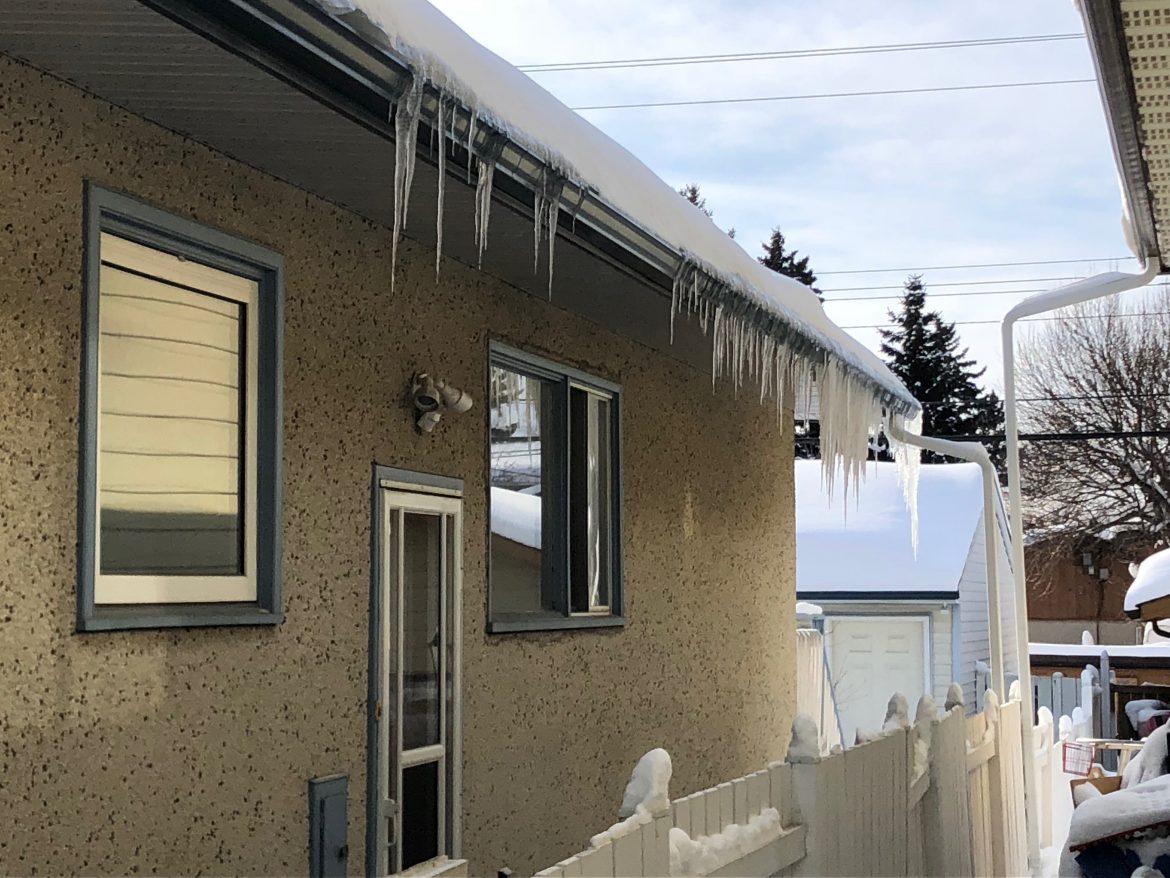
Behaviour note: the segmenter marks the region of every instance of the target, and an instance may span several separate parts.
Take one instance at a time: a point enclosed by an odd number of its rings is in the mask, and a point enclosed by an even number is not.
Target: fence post
[[[1064,675],[1058,671],[1053,673],[1051,681],[1052,698],[1050,708],[1053,715],[1058,717],[1064,715],[1065,711],[1064,702]]]
[[[1116,737],[1116,732],[1113,715],[1110,660],[1107,650],[1102,650],[1100,658],[1101,737],[1112,738]],[[1101,756],[1102,763],[1108,770],[1115,770],[1117,765],[1116,753],[1112,751],[1104,751]]]

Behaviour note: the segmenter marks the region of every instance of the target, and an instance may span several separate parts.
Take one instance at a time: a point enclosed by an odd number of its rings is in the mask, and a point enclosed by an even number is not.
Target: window
[[[91,186],[87,191],[86,277],[79,620],[81,630],[221,624],[265,624],[279,621],[279,375],[280,257],[254,245],[195,225],[116,194]]]
[[[495,632],[622,625],[619,484],[619,388],[609,383],[510,348],[493,345],[489,381],[490,549],[489,630]]]

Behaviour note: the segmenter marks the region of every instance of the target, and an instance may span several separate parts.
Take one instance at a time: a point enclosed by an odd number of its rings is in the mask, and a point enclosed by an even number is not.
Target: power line
[[[1067,276],[1065,277],[1043,277],[987,280],[955,282],[933,283],[927,284],[928,288],[966,286],[980,286],[984,285],[1068,281],[1082,279],[1079,277]],[[883,285],[850,287],[823,289],[822,293],[879,290],[903,290],[905,285]]]
[[[775,96],[642,102],[602,105],[577,106],[570,108],[576,111],[583,111],[694,106],[722,104],[726,105],[769,102],[779,102],[820,99],[883,96],[987,90],[1095,83],[1095,78],[980,84],[955,86],[826,93],[817,93]]]
[[[1047,291],[1049,288],[1031,288],[1024,289],[932,293],[929,297],[930,301],[939,298],[1027,294]],[[841,297],[825,298],[824,303],[879,301],[897,300],[903,297],[899,294],[888,295]]]
[[[1018,438],[1022,441],[1086,441],[1104,439],[1145,438],[1170,438],[1170,430],[1135,430],[1131,431],[1099,431],[1021,433]],[[935,437],[942,439],[957,441],[997,442],[1006,440],[1005,434],[973,434]]]
[[[917,272],[968,269],[999,268],[1003,267],[1093,263],[1127,261],[1137,259],[1132,255],[1118,257],[1079,259],[1069,259],[970,264],[931,266],[916,266],[897,268],[856,269],[819,272],[818,276],[888,273]]]
[[[940,298],[1032,294],[1040,292],[1047,292],[1050,288],[1040,288],[1001,290],[968,291],[954,292],[930,293],[929,300]],[[885,301],[902,299],[901,294],[846,297],[836,297],[824,299],[825,304],[844,302]],[[1168,288],[1166,283],[1155,285],[1162,289]],[[1151,284],[1147,289],[1152,289],[1156,286]]]
[[[901,52],[1079,40],[1084,38],[1083,33],[1067,33],[1010,37],[841,47],[698,55],[633,58],[609,60],[566,62],[551,62],[519,65],[519,69],[528,72],[555,72],[688,65],[751,61],[776,60],[892,53]]]
[[[1142,317],[1170,315],[1170,312],[1134,312],[1112,315],[1081,315],[1075,319],[1107,319],[1113,317]],[[1072,319],[1064,316],[1052,316],[1020,319],[1017,323],[1028,323],[1058,321]],[[888,329],[893,324],[886,323],[882,324],[871,324],[840,326],[839,328],[847,330],[862,329]],[[953,325],[1000,325],[1003,320],[969,320],[967,321],[954,321]]]

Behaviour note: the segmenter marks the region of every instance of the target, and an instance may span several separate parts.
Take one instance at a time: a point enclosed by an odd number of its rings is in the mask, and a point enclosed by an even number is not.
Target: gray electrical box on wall
[[[347,874],[348,847],[347,838],[347,791],[348,781],[346,776],[338,774],[309,780],[310,874],[313,878],[340,878]]]

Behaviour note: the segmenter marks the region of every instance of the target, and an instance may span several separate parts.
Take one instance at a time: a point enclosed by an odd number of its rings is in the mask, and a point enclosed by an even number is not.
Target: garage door
[[[857,730],[876,731],[882,726],[889,697],[895,692],[902,692],[908,699],[912,716],[918,700],[929,688],[925,652],[928,630],[928,617],[852,617],[826,617],[826,631],[830,664],[844,741],[851,746]]]

